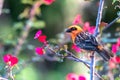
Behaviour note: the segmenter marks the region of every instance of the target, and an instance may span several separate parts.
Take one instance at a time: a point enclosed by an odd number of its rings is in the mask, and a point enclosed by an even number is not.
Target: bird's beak
[[[71,29],[66,29],[66,31],[64,32],[70,33],[71,31]]]

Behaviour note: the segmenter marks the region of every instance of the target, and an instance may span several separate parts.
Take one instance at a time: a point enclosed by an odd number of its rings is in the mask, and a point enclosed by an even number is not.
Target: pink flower
[[[74,73],[69,73],[68,75],[67,73],[66,80],[78,80],[78,75],[77,75]]]
[[[43,55],[45,53],[43,48],[41,47],[37,47],[36,46],[35,51],[38,55]]]
[[[117,43],[118,46],[120,46],[120,38],[118,38]]]
[[[78,14],[75,18],[72,24],[74,25],[81,24],[83,23],[81,19],[81,16]]]
[[[116,63],[120,63],[120,56],[116,56],[115,59]]]
[[[13,56],[11,54],[7,54],[3,56],[3,59],[5,63],[9,62],[11,57]]]
[[[18,58],[10,54],[7,54],[3,56],[3,61],[10,66],[13,66],[17,64],[18,62]]]
[[[46,40],[47,36],[46,35],[42,35],[40,36],[39,36],[38,40],[43,43],[44,43],[48,42]]]
[[[89,29],[90,27],[90,23],[89,22],[85,22],[83,28],[84,32],[85,31],[91,30]]]
[[[112,47],[112,53],[116,54],[114,53],[116,53],[118,49],[118,45],[117,44],[113,44]]]
[[[80,52],[82,50],[74,44],[72,45],[72,49],[76,51],[76,52]]]
[[[114,57],[110,59],[109,62],[109,68],[112,69],[116,68],[117,67],[115,61],[116,63],[115,58],[116,57]]]
[[[80,75],[78,79],[79,80],[86,80],[86,77],[82,75]]]
[[[34,38],[35,39],[37,39],[42,33],[42,31],[40,30],[38,30],[35,35]]]
[[[95,27],[94,26],[90,26],[92,27],[88,28],[88,32],[92,34],[94,33]]]
[[[50,5],[56,0],[43,0],[46,5]]]

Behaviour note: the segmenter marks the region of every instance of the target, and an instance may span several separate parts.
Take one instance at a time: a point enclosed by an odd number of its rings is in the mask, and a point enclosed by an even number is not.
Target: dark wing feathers
[[[75,39],[75,44],[79,47],[86,50],[96,51],[102,58],[106,61],[110,59],[111,56],[112,58],[112,55],[103,48],[104,49],[100,49],[98,48],[99,44],[94,36],[86,32],[82,32],[78,34]]]
[[[81,32],[83,33],[79,33],[76,38],[75,41],[76,45],[83,49],[90,50],[96,50],[96,47],[98,44],[95,38],[95,37],[90,34],[86,32]]]

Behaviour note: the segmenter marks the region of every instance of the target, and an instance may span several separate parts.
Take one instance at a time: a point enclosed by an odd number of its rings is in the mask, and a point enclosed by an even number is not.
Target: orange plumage
[[[98,43],[95,37],[91,34],[89,34],[89,33],[84,31],[81,27],[76,25],[71,25],[73,26],[67,27],[69,28],[65,31],[70,34],[71,37],[74,44],[75,44],[79,47],[86,50],[95,51],[106,61],[110,59],[113,55],[114,54],[110,53],[104,49],[102,45]]]

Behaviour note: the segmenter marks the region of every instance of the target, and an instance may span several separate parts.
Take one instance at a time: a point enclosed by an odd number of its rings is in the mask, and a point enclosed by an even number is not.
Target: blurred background
[[[74,19],[77,14],[81,14],[83,22],[89,21],[91,25],[95,26],[96,19],[99,2],[99,0],[86,1],[82,0],[55,0],[54,4],[48,5],[42,5],[36,9],[35,14],[35,15],[32,19],[32,23],[28,20],[30,16],[29,17],[30,10],[34,4],[36,0],[3,0],[2,14],[0,16],[0,60],[0,76],[5,76],[5,67],[4,69],[5,64],[3,63],[2,56],[7,53],[14,53],[16,48],[15,48],[21,35],[24,34],[25,30],[25,25],[28,24],[31,26],[27,34],[28,34],[20,51],[18,57],[19,58],[18,69],[15,68],[14,74],[15,73],[16,73],[15,80],[65,80],[65,76],[69,73],[73,72],[78,74],[82,74],[86,76],[90,76],[88,74],[88,69],[83,66],[83,64],[68,60],[67,59],[62,62],[55,62],[57,61],[52,62],[44,59],[43,58],[38,61],[34,62],[34,63],[29,61],[30,60],[35,54],[34,48],[41,45],[38,41],[34,40],[34,35],[40,28],[47,37],[47,40],[56,40],[56,38],[60,37],[60,33],[64,32],[65,28],[66,28],[71,25]],[[120,37],[120,23],[118,22],[111,27],[105,31],[102,36],[102,40],[103,42],[112,44],[116,42],[118,37]],[[118,16],[117,15],[119,8],[115,9],[115,5],[119,4],[117,3],[114,5],[112,5],[112,0],[105,0],[105,4],[103,12],[103,16],[102,21],[109,23]],[[26,63],[25,62],[27,61],[28,61],[30,62]]]

